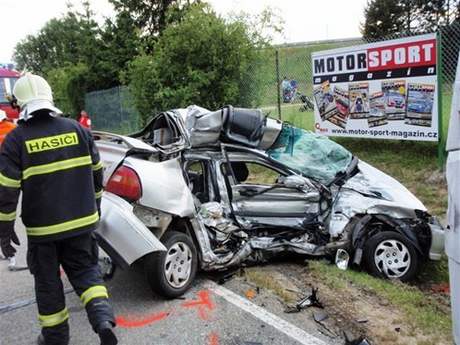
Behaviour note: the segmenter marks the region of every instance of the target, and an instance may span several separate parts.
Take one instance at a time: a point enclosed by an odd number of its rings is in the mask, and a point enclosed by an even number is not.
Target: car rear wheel
[[[170,231],[165,233],[161,240],[167,249],[167,252],[158,252],[147,255],[144,265],[145,271],[149,285],[156,294],[169,298],[175,298],[180,296],[188,290],[195,277],[197,269],[197,256],[196,249],[193,242],[190,237],[183,233],[175,231]]]
[[[376,276],[392,279],[398,279],[402,281],[409,281],[414,278],[417,273],[419,266],[419,256],[414,246],[403,236],[396,232],[386,231],[378,233],[370,238],[367,242],[364,249],[364,257],[365,263],[369,272]]]

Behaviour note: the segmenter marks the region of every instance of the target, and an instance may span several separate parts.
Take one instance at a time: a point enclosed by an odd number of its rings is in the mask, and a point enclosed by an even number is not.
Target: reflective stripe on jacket
[[[30,241],[45,241],[73,236],[94,229],[99,219],[98,213],[102,191],[103,171],[98,152],[90,132],[79,125],[76,121],[63,118],[50,116],[46,113],[41,113],[26,122],[22,123],[7,136],[0,150],[0,232],[11,231],[14,224],[16,206],[21,189],[23,194],[21,216]]]

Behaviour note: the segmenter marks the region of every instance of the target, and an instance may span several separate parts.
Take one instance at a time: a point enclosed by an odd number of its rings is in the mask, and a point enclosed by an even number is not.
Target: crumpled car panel
[[[184,179],[181,166],[178,158],[160,162],[153,162],[129,157],[124,160],[125,165],[134,169],[139,176],[142,185],[143,193],[139,203],[155,209],[181,217],[193,216],[195,208],[192,194]]]

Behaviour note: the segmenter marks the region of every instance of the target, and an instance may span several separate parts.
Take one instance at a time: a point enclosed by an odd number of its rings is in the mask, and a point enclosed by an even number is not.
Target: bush
[[[179,23],[168,26],[159,38],[152,54],[139,56],[132,61],[126,76],[137,107],[144,119],[152,115],[158,110],[163,110],[195,104],[212,109],[218,108],[226,104],[245,106],[254,106],[258,98],[256,88],[250,86],[256,81],[250,77],[258,61],[259,55],[258,43],[245,21],[237,19],[226,21],[205,4],[192,7]]]
[[[83,109],[85,104],[84,99],[87,87],[89,83],[88,77],[89,73],[88,67],[84,63],[80,63],[73,65],[68,65],[64,67],[52,69],[47,74],[47,79],[53,91],[53,96],[56,106],[62,110],[66,114],[76,117],[79,112]]]

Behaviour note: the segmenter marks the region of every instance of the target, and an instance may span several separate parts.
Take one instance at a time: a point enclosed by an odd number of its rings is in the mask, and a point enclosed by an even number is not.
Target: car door
[[[221,165],[222,172],[225,177],[234,216],[243,228],[264,227],[286,227],[302,229],[308,223],[315,222],[319,211],[320,193],[313,187],[293,188],[281,183],[290,173],[273,166],[267,161],[255,159],[230,158],[230,165],[223,161]]]

